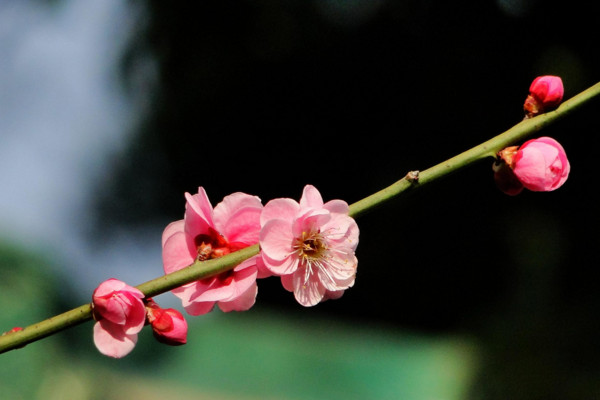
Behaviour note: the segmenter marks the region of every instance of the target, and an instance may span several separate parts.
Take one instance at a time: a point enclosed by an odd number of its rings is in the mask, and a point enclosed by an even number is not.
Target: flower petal
[[[193,302],[186,306],[184,304],[184,308],[189,315],[196,316],[203,315],[208,313],[211,312],[215,304],[215,302]]]
[[[164,247],[165,243],[169,238],[169,237],[178,232],[183,232],[185,229],[185,222],[183,219],[176,221],[169,224],[164,230],[162,236],[162,246]]]
[[[222,229],[225,226],[235,219],[234,215],[238,213],[241,209],[256,210],[261,211],[263,207],[259,197],[239,192],[224,197],[223,201],[218,204],[214,209],[214,220],[215,226],[219,232],[223,234],[229,238]]]
[[[270,200],[264,207],[261,213],[260,220],[261,226],[264,226],[269,220],[276,219],[282,219],[290,222],[294,220],[300,210],[299,204],[295,200],[284,198]]]
[[[258,243],[259,239],[259,233],[261,228],[260,223],[261,208],[251,207],[245,207],[231,213],[230,218],[223,223],[222,223],[215,217],[218,231],[227,238],[230,243],[236,242],[248,245],[252,245]]]
[[[260,243],[261,251],[268,256],[269,259],[280,261],[287,259],[293,251],[292,247],[294,238],[292,235],[291,223],[285,220],[275,219],[276,220],[271,220],[264,225],[260,233]],[[267,261],[266,264],[269,266]]]
[[[190,237],[184,232],[179,232],[170,236],[164,244],[162,256],[163,260],[163,268],[166,274],[182,269],[194,263],[195,257],[190,249]]]
[[[331,200],[323,205],[323,207],[333,213],[336,213],[343,214],[347,215],[349,211],[349,207],[348,203],[342,200]]]
[[[93,328],[93,333],[94,343],[97,348],[102,354],[115,358],[121,358],[130,353],[137,342],[137,334],[132,334],[128,335],[124,333],[121,325],[113,324],[106,320],[97,321]]]
[[[193,238],[200,234],[207,234],[209,227],[214,228],[212,204],[211,204],[204,189],[200,186],[198,194],[193,195],[193,196],[186,192],[185,196],[187,201],[185,215],[185,231]]]
[[[238,311],[245,311],[249,309],[254,305],[258,289],[255,279],[250,286],[244,292],[237,296],[234,300],[230,301],[221,301],[217,303],[219,307],[223,312]]]
[[[303,190],[303,192],[299,203],[301,208],[323,208],[323,201],[322,197],[320,193],[314,186],[310,185],[306,185]]]
[[[299,268],[293,275],[293,279],[294,295],[297,301],[303,306],[308,307],[318,304],[324,297],[326,290],[315,273],[310,272],[307,280],[305,275],[306,273],[305,268]]]

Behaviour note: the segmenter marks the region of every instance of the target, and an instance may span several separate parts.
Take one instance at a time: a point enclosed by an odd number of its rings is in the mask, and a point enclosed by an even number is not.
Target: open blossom
[[[494,167],[496,181],[500,189],[510,195],[515,195],[521,192],[523,188],[533,191],[552,191],[563,185],[567,179],[570,171],[570,165],[563,147],[555,140],[549,137],[541,137],[541,138],[529,140],[519,147],[512,146],[501,151],[499,155],[503,162]]]
[[[94,316],[97,321],[93,328],[94,342],[99,351],[105,355],[116,358],[120,358],[128,354],[134,347],[137,341],[137,336],[145,324],[146,316],[145,306],[143,302],[144,294],[139,290],[116,279],[111,278],[99,285],[93,293],[92,300]]]
[[[180,312],[172,308],[162,309],[157,303],[150,299],[149,300],[146,306],[148,322],[152,328],[155,338],[162,343],[170,345],[181,345],[187,343],[187,336],[188,328],[186,320]]]
[[[564,94],[564,89],[562,81],[560,77],[547,75],[538,77],[534,80],[530,86],[529,94],[524,104],[524,109],[527,113],[528,118],[539,114],[556,109],[560,104]]]
[[[235,193],[225,197],[222,202],[213,208],[204,189],[200,187],[197,194],[193,195],[186,193],[186,207],[184,219],[171,223],[165,228],[162,239],[163,253],[163,266],[166,274],[182,269],[198,260],[202,261],[223,256],[251,245],[258,243],[262,205],[258,197],[242,193]],[[254,304],[257,292],[256,280],[258,273],[256,255],[244,261],[233,269],[215,276],[190,283],[171,291],[182,300],[182,305],[190,315],[200,315],[210,312],[216,303],[223,312],[248,310]]]
[[[354,219],[348,216],[348,204],[341,200],[334,200],[324,203],[320,194],[314,186],[307,185],[304,189],[300,202],[285,198],[275,199],[266,204],[260,218],[262,229],[260,235],[260,241],[262,262],[274,274],[280,276],[284,288],[293,292],[297,301],[304,306],[312,306],[324,300],[339,298],[345,290],[354,284],[357,265],[355,250],[358,244],[359,229]]]

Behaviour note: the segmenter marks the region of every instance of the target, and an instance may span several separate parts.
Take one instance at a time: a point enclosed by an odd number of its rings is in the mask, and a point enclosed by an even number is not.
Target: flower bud
[[[562,186],[567,179],[570,171],[570,164],[568,160],[564,148],[555,140],[548,137],[541,137],[541,138],[530,140],[524,143],[519,149],[514,159],[513,172],[526,189],[533,191],[552,191]]]
[[[570,165],[563,147],[554,139],[547,137],[529,140],[519,147],[513,146],[505,149],[498,153],[499,159],[493,166],[496,184],[505,194],[514,195],[520,193],[523,187],[533,191],[552,191],[562,186],[568,177],[570,170]]]
[[[529,94],[524,104],[524,109],[526,112],[526,119],[545,112],[550,111],[558,107],[562,100],[564,93],[563,83],[559,76],[538,76],[532,83],[529,90]]]
[[[150,299],[146,307],[148,321],[152,327],[154,336],[159,342],[170,345],[181,345],[187,343],[187,331],[188,329],[186,320],[180,312],[172,308],[165,309],[161,308],[154,301]]]
[[[97,321],[93,328],[94,342],[98,350],[105,355],[116,358],[123,357],[132,351],[137,341],[137,337],[145,323],[146,315],[143,300],[144,295],[141,291],[118,280],[112,278],[101,283],[94,291],[92,297],[92,304],[93,316]]]

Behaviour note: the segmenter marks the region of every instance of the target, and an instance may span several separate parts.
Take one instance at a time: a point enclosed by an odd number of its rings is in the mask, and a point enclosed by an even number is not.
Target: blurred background
[[[596,7],[594,2],[517,0],[458,1],[410,0],[280,0],[176,2],[146,1],[0,0],[0,331],[31,324],[90,301],[91,292],[103,280],[114,277],[135,285],[162,275],[160,236],[165,225],[183,216],[185,193],[204,186],[214,206],[227,194],[240,191],[260,196],[264,203],[279,196],[298,199],[305,184],[315,184],[326,200],[340,198],[352,203],[395,182],[411,170],[427,168],[499,134],[521,120],[529,85],[537,75],[561,75],[567,99],[600,80]],[[490,162],[481,162],[359,218],[359,267],[356,284],[340,299],[305,310],[274,278],[259,281],[257,304],[246,313],[220,313],[191,318],[188,344],[177,348],[159,345],[145,329],[134,352],[120,361],[101,356],[93,346],[91,321],[0,357],[0,392],[5,399],[395,399],[422,400],[521,399],[587,399],[600,397],[598,257],[600,211],[594,190],[600,104],[596,99],[541,133],[563,143],[573,170],[565,186],[554,192],[506,196],[495,187]],[[155,298],[164,307],[182,307],[168,292]]]

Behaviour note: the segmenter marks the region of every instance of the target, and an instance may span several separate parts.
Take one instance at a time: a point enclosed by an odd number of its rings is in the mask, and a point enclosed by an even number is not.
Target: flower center
[[[230,242],[222,235],[212,228],[209,227],[209,230],[207,234],[200,234],[193,239],[197,249],[197,259],[200,261],[204,261],[210,259],[218,258],[247,246],[245,244],[236,242]]]
[[[197,249],[197,260],[202,261],[221,257],[241,249],[248,246],[240,242],[230,242],[222,235],[214,229],[209,227],[209,230],[207,234],[200,234],[193,239]],[[228,270],[218,275],[201,280],[208,284],[215,280],[219,280],[221,286],[228,286],[233,280],[233,270]]]
[[[299,257],[310,262],[316,260],[321,259],[328,248],[324,237],[319,230],[317,231],[310,231],[308,232],[304,231],[300,237],[295,238],[295,243],[293,244],[293,248],[297,253]]]

